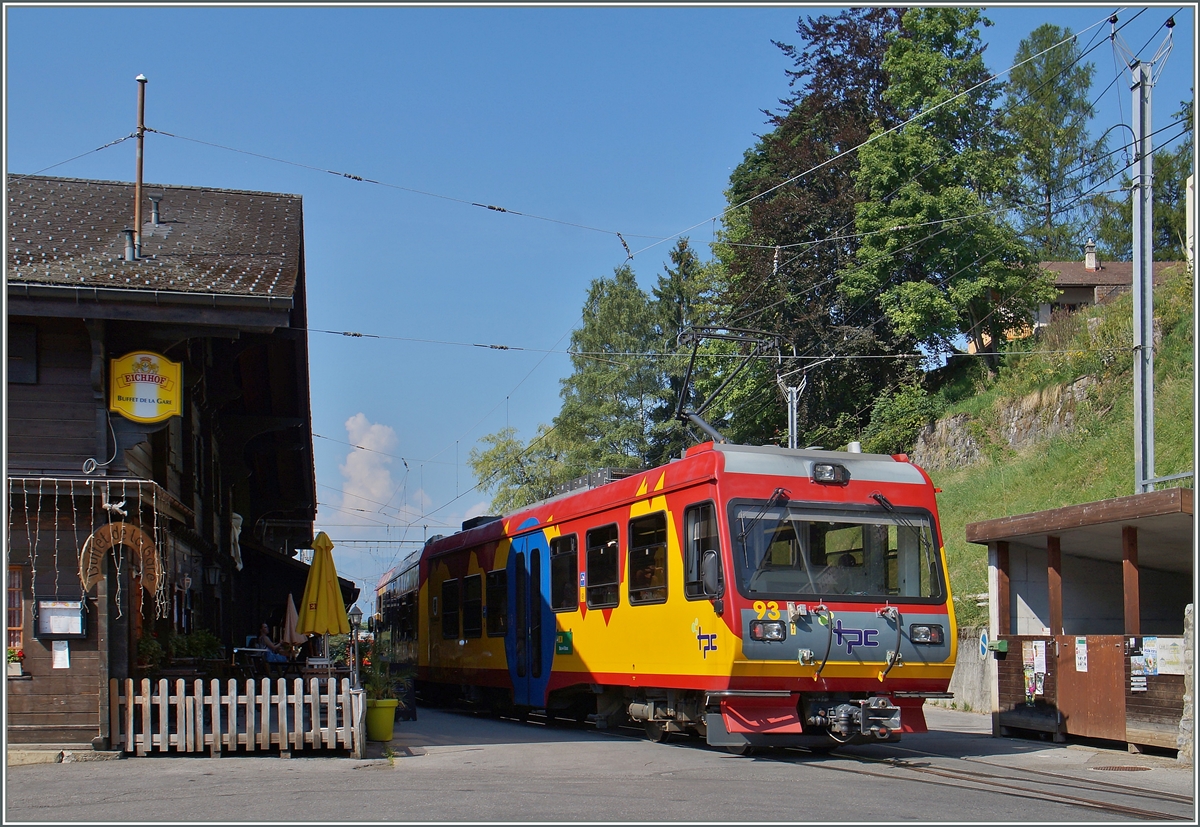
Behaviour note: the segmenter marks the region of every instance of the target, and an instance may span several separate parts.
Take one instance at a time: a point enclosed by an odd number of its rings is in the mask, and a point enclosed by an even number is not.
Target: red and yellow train
[[[830,748],[839,744],[898,739],[902,732],[924,732],[924,699],[946,696],[956,654],[957,635],[932,482],[908,457],[707,443],[692,447],[681,460],[595,487],[571,491],[500,518],[480,518],[452,536],[431,540],[413,560],[380,583],[376,627],[381,648],[416,664],[419,690],[424,697],[457,697],[512,714],[544,709],[547,715],[594,720],[601,727],[639,720],[655,741],[673,732],[694,732],[737,753],[768,745]]]

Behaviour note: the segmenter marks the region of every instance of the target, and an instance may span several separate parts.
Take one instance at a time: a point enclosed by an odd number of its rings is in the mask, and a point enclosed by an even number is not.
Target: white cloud
[[[339,468],[345,480],[343,487],[343,506],[347,508],[359,508],[374,512],[389,501],[397,488],[389,468],[393,458],[385,455],[396,447],[397,439],[394,429],[382,424],[372,424],[361,411],[348,419],[345,424],[349,442],[358,446],[348,454],[345,462]]]
[[[464,522],[475,517],[489,514],[490,510],[490,501],[481,501],[467,509],[463,517]]]

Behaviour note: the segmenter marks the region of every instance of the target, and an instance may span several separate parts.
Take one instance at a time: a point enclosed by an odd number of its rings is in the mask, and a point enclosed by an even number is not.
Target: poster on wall
[[[1087,673],[1088,669],[1087,648],[1087,641],[1086,637],[1075,637],[1075,668],[1077,672]]]
[[[1044,674],[1047,672],[1046,663],[1046,641],[1042,640],[1033,640],[1034,660],[1034,672]]]
[[[1157,637],[1147,636],[1142,639],[1142,652],[1144,667],[1144,675],[1149,676],[1156,676],[1158,673],[1158,652]]]
[[[52,640],[52,669],[70,669],[70,653],[68,640]]]
[[[1135,654],[1130,656],[1131,692],[1147,692],[1147,679],[1145,675],[1145,663],[1143,655],[1139,654]]]
[[[1157,675],[1183,675],[1188,651],[1185,647],[1183,638],[1157,638]]]

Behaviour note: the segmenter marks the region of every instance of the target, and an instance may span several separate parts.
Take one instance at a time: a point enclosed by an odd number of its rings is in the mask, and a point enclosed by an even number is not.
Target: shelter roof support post
[[[996,593],[995,597],[996,617],[995,633],[997,637],[1012,634],[1010,595],[1009,556],[1009,544],[1004,541],[992,542],[989,547],[991,560],[996,572]]]
[[[1048,606],[1050,635],[1057,636],[1063,634],[1062,615],[1061,545],[1059,536],[1048,535],[1047,540],[1047,569],[1048,591]]]
[[[1127,636],[1140,636],[1140,576],[1138,560],[1137,528],[1132,526],[1122,526],[1122,533],[1124,612],[1124,631]]]

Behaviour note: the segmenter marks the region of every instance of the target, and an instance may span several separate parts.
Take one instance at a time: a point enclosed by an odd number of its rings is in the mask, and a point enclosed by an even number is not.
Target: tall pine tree
[[[1094,199],[1087,197],[1094,184],[1111,175],[1111,162],[1105,160],[1104,142],[1091,140],[1087,126],[1095,110],[1089,99],[1095,66],[1081,62],[1081,51],[1068,30],[1048,23],[1038,27],[1019,44],[1006,88],[1007,105],[1003,123],[1014,137],[1021,191],[1017,196],[1023,231],[1040,260],[1077,260],[1094,222]]]

